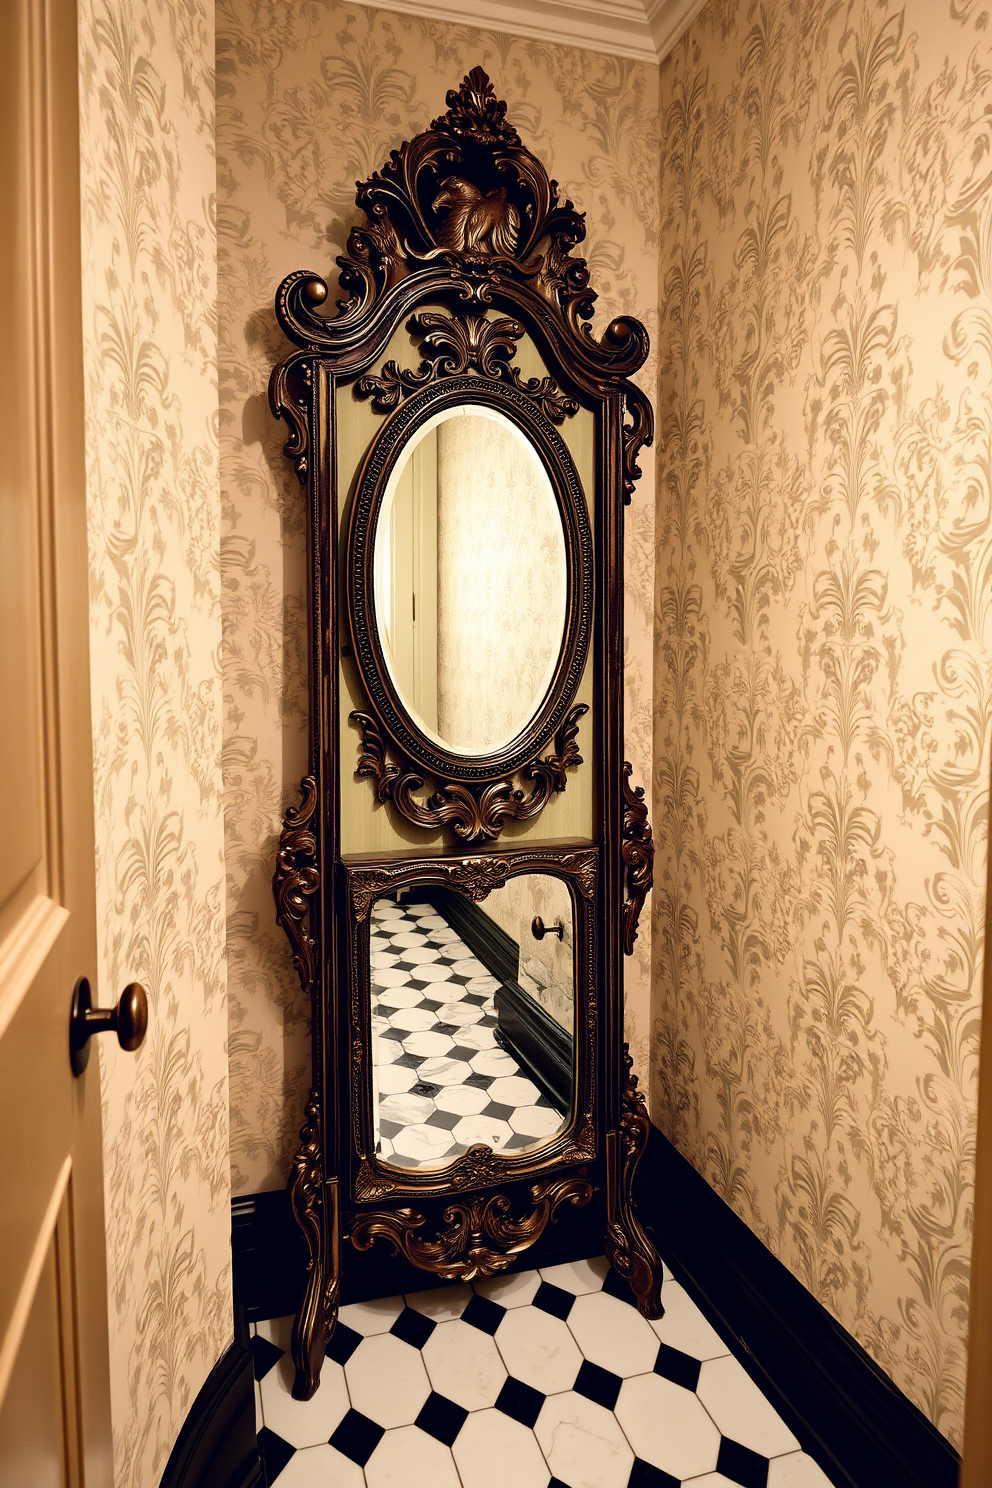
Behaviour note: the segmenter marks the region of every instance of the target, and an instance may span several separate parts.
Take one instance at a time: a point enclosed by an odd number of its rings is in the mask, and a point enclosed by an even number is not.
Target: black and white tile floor
[[[830,1484],[682,1288],[665,1271],[665,1318],[649,1324],[630,1303],[623,1284],[601,1259],[343,1307],[314,1399],[303,1404],[291,1398],[290,1318],[252,1324],[259,1442],[270,1488],[470,1488],[712,1488],[830,1488]]]
[[[380,1154],[410,1168],[441,1165],[481,1142],[499,1151],[522,1151],[540,1144],[561,1127],[562,1118],[496,1039],[497,1021],[492,998],[499,984],[431,904],[378,900],[373,908],[371,945],[372,1009],[378,1101]]]

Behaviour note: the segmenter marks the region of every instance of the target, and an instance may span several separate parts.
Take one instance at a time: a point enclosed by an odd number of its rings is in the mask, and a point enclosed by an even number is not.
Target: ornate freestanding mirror
[[[485,73],[475,69],[447,99],[448,111],[357,189],[367,223],[353,229],[339,269],[344,298],[327,314],[328,285],[312,271],[290,274],[277,291],[277,318],[296,349],[273,373],[271,399],[309,503],[311,753],[300,804],[287,813],[274,882],[278,911],[312,1007],[312,1088],[289,1191],[309,1251],[307,1281],[294,1332],[297,1396],[313,1394],[345,1279],[371,1252],[446,1279],[471,1280],[539,1259],[564,1240],[604,1249],[647,1317],[660,1316],[660,1262],[630,1203],[631,1181],[649,1126],[623,1041],[622,967],[652,875],[648,812],[623,760],[623,516],[652,425],[649,403],[629,379],[647,356],[647,334],[636,320],[615,319],[598,341],[588,327],[595,298],[584,261],[572,256],[584,223],[510,125]]]

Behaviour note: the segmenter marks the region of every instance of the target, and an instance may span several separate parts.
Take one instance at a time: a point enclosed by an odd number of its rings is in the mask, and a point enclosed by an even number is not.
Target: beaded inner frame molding
[[[313,1395],[351,1256],[374,1247],[446,1280],[503,1272],[579,1210],[598,1217],[600,1242],[647,1317],[660,1316],[661,1265],[630,1203],[631,1181],[650,1126],[623,1038],[623,954],[632,951],[641,907],[651,886],[652,842],[644,796],[623,757],[623,516],[639,475],[638,452],[652,437],[651,405],[630,379],[648,355],[648,335],[638,320],[618,316],[597,338],[590,325],[595,299],[586,262],[572,252],[584,237],[584,221],[513,128],[484,71],[475,68],[447,98],[447,110],[356,189],[362,215],[338,264],[342,296],[329,316],[327,282],[311,269],[289,274],[276,293],[276,316],[293,349],[272,373],[269,401],[290,432],[285,448],[308,502],[310,761],[299,804],[287,810],[273,881],[278,913],[312,1009],[312,1087],[290,1180],[291,1206],[308,1248],[307,1282],[294,1328],[295,1395]],[[368,992],[367,906],[391,885],[446,884],[477,900],[529,865],[567,880],[576,912],[575,1065],[572,1110],[562,1135],[516,1163],[474,1147],[449,1170],[414,1177],[384,1170],[369,1150],[373,1086],[359,998]],[[525,434],[547,470],[565,534],[567,611],[560,657],[544,698],[515,738],[486,754],[457,754],[424,733],[398,696],[378,638],[371,573],[375,528],[390,473],[422,422],[460,403],[482,404],[503,414]],[[579,770],[590,771],[594,812],[591,838],[537,843],[528,829]],[[341,851],[341,792],[363,792],[369,812],[385,810],[396,827],[396,851],[353,860]],[[354,478],[340,490],[334,413],[343,388],[379,420]],[[366,702],[350,714],[360,742],[351,768],[340,761],[341,655],[356,667]],[[587,498],[563,433],[582,408],[595,421],[594,488]],[[526,337],[544,362],[545,375],[525,376],[516,359]],[[407,365],[385,353],[403,327],[419,351]],[[421,832],[425,851],[408,845]]]

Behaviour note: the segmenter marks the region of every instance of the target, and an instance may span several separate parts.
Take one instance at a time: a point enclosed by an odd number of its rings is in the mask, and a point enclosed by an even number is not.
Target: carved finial
[[[480,66],[469,71],[458,89],[449,90],[446,96],[448,112],[432,122],[431,130],[470,138],[481,144],[490,145],[500,143],[517,148],[522,144],[516,130],[506,122],[506,103],[496,97],[490,78]]]

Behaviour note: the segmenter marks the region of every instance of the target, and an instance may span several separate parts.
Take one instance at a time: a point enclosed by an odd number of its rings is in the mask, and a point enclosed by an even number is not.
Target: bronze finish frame
[[[272,373],[269,401],[290,428],[286,448],[307,494],[310,639],[310,764],[299,805],[287,811],[274,880],[277,911],[312,1010],[312,1088],[290,1179],[291,1204],[309,1251],[307,1282],[294,1330],[295,1395],[311,1397],[337,1313],[344,1241],[363,1249],[381,1237],[412,1262],[445,1277],[489,1274],[509,1266],[558,1217],[603,1191],[607,1254],[647,1316],[660,1316],[661,1262],[630,1205],[631,1182],[649,1127],[623,1041],[623,951],[631,948],[651,873],[651,837],[642,795],[630,788],[623,760],[623,511],[634,490],[639,449],[652,438],[651,405],[629,378],[646,360],[648,337],[639,321],[618,316],[597,340],[589,328],[595,297],[586,265],[571,252],[584,236],[583,220],[521,141],[480,68],[447,96],[448,111],[357,189],[368,222],[353,229],[339,265],[343,298],[333,319],[320,313],[328,285],[312,271],[290,274],[276,293],[276,314],[294,349]],[[338,390],[344,386],[386,420],[368,448],[366,469],[394,426],[412,427],[449,396],[490,401],[536,436],[569,534],[569,617],[556,677],[537,714],[507,749],[490,758],[443,757],[389,702],[367,615],[348,617],[369,703],[356,717],[363,734],[359,772],[371,776],[377,798],[413,823],[452,833],[454,846],[360,862],[341,860],[338,753],[340,626],[339,509],[351,494],[339,488],[335,424]],[[348,923],[381,880],[444,881],[481,895],[508,874],[536,863],[568,879],[584,929],[583,1018],[577,1024],[575,1117],[566,1133],[535,1153],[504,1159],[482,1146],[463,1156],[443,1178],[375,1167],[367,1149],[370,1097],[366,1045],[352,1046],[361,919],[354,934]],[[579,766],[593,770],[594,839],[529,849],[525,839],[492,848],[507,821],[532,819]],[[556,430],[581,407],[594,414],[596,497],[590,522],[574,467]],[[381,360],[392,337],[405,323],[420,340],[421,362],[415,369]],[[592,669],[593,706],[584,766],[576,737],[584,708],[574,701],[583,667]],[[549,375],[524,379],[512,361],[523,334],[532,337]],[[372,536],[352,495],[351,555]],[[464,858],[466,843],[483,844],[476,857]],[[381,485],[364,488],[373,506]],[[415,796],[434,777],[433,794]]]

